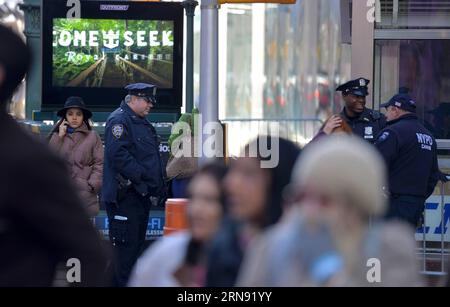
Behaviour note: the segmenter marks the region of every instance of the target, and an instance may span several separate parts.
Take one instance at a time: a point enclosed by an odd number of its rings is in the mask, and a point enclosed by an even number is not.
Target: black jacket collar
[[[128,114],[134,122],[139,123],[149,124],[148,120],[137,115],[129,106],[125,101],[122,101],[120,106],[124,111],[124,112]]]
[[[418,120],[418,116],[417,115],[412,113],[408,113],[408,114],[403,115],[400,117],[394,120],[388,122],[388,123],[386,124],[391,125],[403,120]]]
[[[345,107],[344,107],[340,114],[342,118],[348,122],[353,121],[365,121],[369,122],[370,120],[370,110],[366,108],[364,108],[363,112],[357,117],[351,118],[347,116]]]

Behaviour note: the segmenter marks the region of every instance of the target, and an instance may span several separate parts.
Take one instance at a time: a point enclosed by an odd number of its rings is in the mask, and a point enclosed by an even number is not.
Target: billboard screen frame
[[[156,111],[179,111],[182,104],[183,48],[183,8],[181,3],[171,2],[144,2],[122,1],[81,1],[81,19],[104,19],[137,20],[170,20],[174,22],[173,69],[173,88],[158,89]],[[117,107],[126,94],[124,88],[88,87],[65,87],[53,86],[53,18],[65,18],[70,7],[66,7],[66,1],[56,0],[43,0],[41,9],[42,25],[41,33],[42,37],[42,111],[58,110],[69,96],[81,96],[88,107],[94,111],[108,111]]]

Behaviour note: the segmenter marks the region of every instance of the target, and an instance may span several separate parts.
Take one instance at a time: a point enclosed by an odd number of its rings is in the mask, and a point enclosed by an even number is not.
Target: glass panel
[[[265,58],[265,71],[266,81],[263,87],[263,106],[265,118],[317,118],[323,120],[336,112],[340,111],[340,98],[335,92],[336,85],[344,79],[348,79],[350,75],[350,46],[340,44],[340,12],[339,1],[321,0],[301,0],[294,6],[279,6],[271,5],[266,8],[265,42],[266,47]]]
[[[375,44],[375,93],[376,103],[385,102],[397,92],[399,87],[406,87],[410,89],[410,93],[418,106],[418,115],[424,124],[434,135],[438,139],[450,139],[450,40],[378,40]],[[423,270],[430,269],[430,262],[435,267],[437,254],[436,250],[442,249],[441,240],[448,241],[448,233],[445,229],[442,237],[441,220],[446,226],[448,219],[450,185],[438,183],[433,194],[426,202],[425,217],[425,228],[419,228],[415,235],[418,241],[424,240],[423,247],[429,248],[428,253],[423,261]],[[450,174],[450,150],[438,150],[438,162],[440,170],[445,173]],[[442,212],[442,199],[445,206]],[[447,140],[443,140],[437,144],[447,142]]]
[[[377,40],[376,45],[376,60],[375,75],[380,77],[377,83],[375,97],[379,97],[378,103],[384,102],[398,92],[399,87],[405,87],[409,89],[412,97],[418,105],[417,113],[420,118],[436,138],[450,138],[450,40]]]
[[[297,0],[295,5],[258,4],[228,4],[221,6],[222,17],[219,21],[219,79],[224,81],[219,83],[220,114],[222,120],[230,120],[229,133],[230,147],[235,139],[252,134],[242,130],[253,125],[266,124],[272,119],[282,124],[286,137],[297,140],[304,144],[314,136],[320,126],[322,120],[341,110],[341,96],[334,91],[338,84],[350,79],[351,45],[341,44],[340,19],[340,0]],[[196,16],[195,39],[195,99],[198,103],[199,85],[199,65],[200,13],[198,9]]]
[[[376,24],[376,28],[381,29],[407,29],[405,28],[413,29],[426,28],[431,29],[442,28],[446,28],[450,27],[450,1],[446,0],[434,0],[430,1],[418,0],[381,0],[379,9],[381,14],[377,14],[381,17]]]
[[[244,117],[248,119],[251,115],[251,85],[252,43],[252,11],[250,5],[229,5],[228,9],[227,24],[227,38],[228,46],[227,50],[226,83],[226,102],[227,100],[225,115],[228,118]]]

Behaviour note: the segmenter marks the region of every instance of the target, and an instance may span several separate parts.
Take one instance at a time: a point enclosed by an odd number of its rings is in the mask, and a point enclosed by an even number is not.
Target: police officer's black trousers
[[[394,195],[390,197],[390,202],[388,210],[386,217],[388,219],[399,219],[406,222],[410,224],[414,229],[418,227],[422,219],[421,219],[424,208],[425,198],[416,196],[406,195]]]
[[[113,246],[115,258],[113,262],[114,270],[114,285],[121,287],[126,285],[134,265],[144,246],[146,233],[149,217],[149,211],[150,207],[148,198],[145,198],[137,194],[134,190],[130,190],[123,199],[119,201],[117,205],[113,203],[107,203],[106,207],[109,223],[109,237]]]

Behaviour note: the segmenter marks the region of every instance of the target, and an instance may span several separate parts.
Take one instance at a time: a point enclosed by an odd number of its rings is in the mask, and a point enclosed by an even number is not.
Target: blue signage
[[[165,220],[165,211],[161,210],[151,210],[146,234],[146,239],[149,240],[155,239],[163,235],[164,226]],[[93,222],[98,231],[102,234],[105,239],[109,239],[109,221],[107,216],[104,211],[100,211],[99,215],[96,216],[93,220]]]

